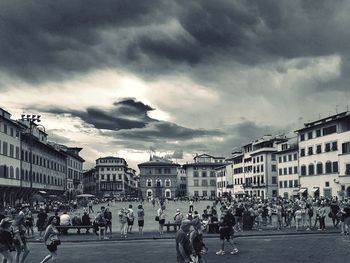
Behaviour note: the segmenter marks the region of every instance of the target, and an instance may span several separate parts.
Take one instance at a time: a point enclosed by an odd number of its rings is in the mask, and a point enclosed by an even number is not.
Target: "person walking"
[[[33,236],[34,236],[34,229],[33,231],[34,219],[32,213],[29,209],[28,207],[25,214],[25,223],[27,231],[27,235],[29,238],[30,234]]]
[[[159,219],[159,233],[161,237],[163,234],[163,230],[165,222],[166,216],[165,211],[166,207],[164,205],[160,205],[162,206],[158,209],[157,214],[157,215]]]
[[[144,219],[145,213],[142,205],[140,204],[138,207],[137,215],[138,217],[138,223],[139,231],[139,235],[143,235]]]
[[[233,241],[231,237],[233,236],[233,224],[230,213],[229,212],[225,206],[224,206],[222,210],[222,213],[220,219],[219,226],[221,245],[221,249],[215,253],[217,254],[215,255],[225,255],[225,240],[229,243],[232,248],[232,250],[229,254],[234,255],[238,253],[238,250]]]
[[[340,221],[338,216],[337,218],[337,214],[340,210],[340,207],[339,206],[335,200],[333,200],[330,206],[330,214],[329,214],[331,217],[333,224],[334,228],[337,229],[338,227],[339,221]]]
[[[207,249],[203,241],[202,229],[201,222],[199,218],[195,218],[192,222],[192,223],[194,230],[190,232],[189,237],[192,250],[192,255],[194,255],[195,259],[198,259],[196,261],[192,259],[194,262],[202,263],[206,262],[205,261],[202,255],[206,253]]]
[[[43,237],[46,246],[50,253],[50,254],[45,257],[41,262],[42,263],[48,262],[51,259],[54,263],[56,262],[57,254],[57,246],[61,244],[60,239],[59,241],[58,234],[59,232],[56,227],[58,224],[57,218],[52,216],[49,220],[45,233]]]
[[[26,258],[30,252],[27,242],[26,234],[25,221],[25,215],[26,207],[22,207],[19,212],[18,215],[14,215],[14,220],[12,226],[14,237],[14,244],[16,251],[15,262],[18,263],[24,263]]]
[[[88,213],[94,213],[93,206],[93,202],[91,199],[88,204]]]
[[[11,227],[12,221],[8,218],[3,218],[0,223],[0,254],[1,254],[3,258],[2,262],[12,263],[13,261],[13,257],[11,253],[14,249],[13,244],[13,236],[11,231]]]
[[[48,219],[48,215],[47,214],[44,210],[43,208],[40,208],[39,212],[37,216],[36,226],[39,233],[39,238],[36,240],[42,240],[42,237],[43,233],[45,230],[46,223]]]
[[[182,221],[182,223],[179,230],[177,232],[175,236],[176,247],[177,263],[188,263],[192,262],[191,257],[191,248],[190,241],[188,235],[189,231],[190,233],[191,221],[186,219]]]

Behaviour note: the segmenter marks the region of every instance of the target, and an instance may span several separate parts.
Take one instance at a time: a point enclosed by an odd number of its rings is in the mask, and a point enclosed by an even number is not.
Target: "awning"
[[[314,187],[311,191],[313,193],[317,192],[318,190],[319,192],[319,188],[318,187]]]
[[[47,192],[41,190],[37,192],[41,193],[39,194],[47,194]]]
[[[299,190],[298,193],[303,193],[308,189],[305,188],[303,188]]]

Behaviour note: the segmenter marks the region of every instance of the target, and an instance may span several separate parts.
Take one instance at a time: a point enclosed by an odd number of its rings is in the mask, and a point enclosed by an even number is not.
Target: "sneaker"
[[[225,251],[221,250],[217,252],[216,251],[216,255],[225,255]]]
[[[234,249],[232,249],[234,250],[230,252],[231,255],[235,255],[238,254],[239,250],[236,248]]]

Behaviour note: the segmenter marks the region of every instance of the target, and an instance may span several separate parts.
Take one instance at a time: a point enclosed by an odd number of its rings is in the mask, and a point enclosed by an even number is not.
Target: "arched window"
[[[301,167],[301,175],[304,175],[305,177],[306,173],[306,167],[307,166],[303,165]]]
[[[317,174],[323,174],[323,165],[320,161],[319,164],[318,162],[316,168],[317,166],[316,170],[317,168]]]
[[[14,170],[13,166],[10,166],[10,178],[13,179],[14,177]]]
[[[16,179],[19,180],[20,176],[20,171],[18,167],[16,169]]]
[[[308,169],[309,171],[309,175],[314,175],[314,171],[315,173],[314,169],[314,165],[313,164],[309,164]]]
[[[165,192],[165,197],[167,198],[171,198],[171,190],[170,189],[166,189]]]
[[[325,165],[325,172],[328,173],[332,173],[332,162],[331,161],[327,161]]]
[[[147,187],[152,187],[152,179],[147,179],[146,184]]]
[[[167,187],[171,187],[171,180],[170,179],[166,179],[165,182],[165,186]]]
[[[147,192],[147,197],[152,197],[153,195],[153,191],[151,189],[147,189],[147,190],[146,194]]]
[[[156,187],[162,187],[162,183],[161,179],[157,179],[156,182]]]

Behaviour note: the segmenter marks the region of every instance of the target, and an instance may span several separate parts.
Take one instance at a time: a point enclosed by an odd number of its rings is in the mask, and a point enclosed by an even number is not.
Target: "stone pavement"
[[[263,236],[243,236],[235,238],[235,243],[240,251],[238,255],[231,255],[228,253],[222,256],[218,256],[214,253],[220,248],[219,240],[215,238],[204,239],[209,250],[205,257],[206,263],[215,262],[225,263],[230,262],[238,262],[243,263],[252,262],[256,263],[265,262],[315,262],[320,263],[327,262],[337,263],[349,262],[350,252],[350,236],[341,236],[338,234],[330,234],[317,233],[310,235],[301,234],[295,235]],[[137,263],[152,263],[156,262],[163,263],[169,263],[176,262],[175,243],[174,239],[154,240],[151,239],[140,242],[130,241],[120,242],[116,241],[104,242],[88,242],[78,243],[64,242],[58,249],[59,262],[71,263],[75,262],[94,263],[98,262]],[[48,253],[44,245],[39,243],[32,243],[28,245],[32,251],[29,255],[26,263],[37,263]],[[226,252],[231,251],[226,246]]]

